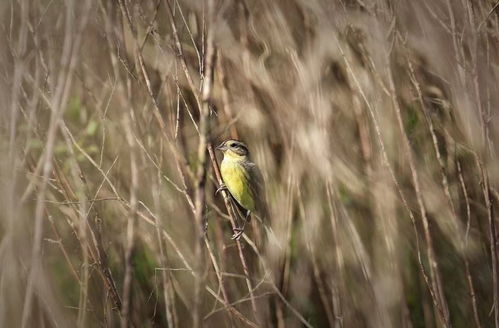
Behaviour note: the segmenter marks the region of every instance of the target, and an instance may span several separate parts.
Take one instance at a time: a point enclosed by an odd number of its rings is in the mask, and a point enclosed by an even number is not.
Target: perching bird
[[[229,139],[220,144],[217,149],[223,152],[224,157],[221,163],[221,173],[224,184],[216,192],[226,188],[235,200],[246,212],[245,224],[251,213],[255,213],[262,221],[267,216],[267,212],[265,200],[265,194],[262,176],[260,171],[256,165],[251,161],[248,147],[242,142],[237,140]]]

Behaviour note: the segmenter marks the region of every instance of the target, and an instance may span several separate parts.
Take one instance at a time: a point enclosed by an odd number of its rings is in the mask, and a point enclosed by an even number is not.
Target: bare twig
[[[163,296],[165,304],[165,310],[168,327],[174,328],[178,326],[178,319],[173,292],[172,279],[171,272],[162,271],[161,275],[163,287]],[[162,236],[161,237],[160,221],[157,215],[155,219],[156,236],[159,248],[159,254],[160,258],[159,261],[163,267],[167,267],[168,263],[167,255]],[[157,166],[157,177],[155,185],[155,190],[153,194],[156,212],[158,212],[160,207],[160,201],[162,181],[160,166]]]
[[[493,299],[494,320],[495,328],[499,327],[499,304],[498,261],[495,219],[493,215],[493,209],[488,175],[483,164],[477,154],[475,152],[475,159],[477,166],[479,169],[482,181],[482,192],[486,208],[489,227],[489,233],[490,253],[492,269],[492,277]]]
[[[133,129],[131,121],[132,117],[127,114],[124,116],[126,137],[130,150],[131,179],[130,194],[130,209],[127,220],[125,259],[125,275],[123,285],[123,301],[121,323],[121,327],[124,328],[128,327],[130,322],[131,298],[132,278],[133,272],[132,263],[132,259],[135,240],[135,228],[137,212],[137,196],[138,178],[136,152],[136,147],[132,130]]]
[[[223,58],[222,53],[219,53],[217,57],[217,64],[216,62],[218,80],[221,87],[223,107],[228,122],[232,121],[234,117],[230,104],[229,93],[227,86],[227,80],[223,63]],[[231,137],[235,139],[240,139],[236,128],[233,123],[230,127],[230,131]]]
[[[241,243],[238,239],[236,243],[243,270],[246,277],[246,282],[250,295],[252,306],[255,315],[255,317],[257,313],[256,302],[253,295],[251,282],[249,278],[249,272],[247,262],[244,255]],[[237,223],[236,215],[234,211],[231,203],[231,199],[229,193],[225,190],[221,190],[222,195],[224,199],[225,205],[230,217],[230,221],[233,231],[237,228]],[[213,148],[212,144],[208,144],[208,149],[213,169],[219,185],[223,185],[223,181]]]
[[[411,146],[405,130],[393,80],[392,72],[389,70],[389,85],[393,107],[395,111],[396,116],[403,143],[406,150],[413,183],[423,225],[425,238],[427,249],[427,254],[430,267],[431,280],[436,297],[435,301],[437,306],[442,311],[439,311],[443,325],[450,328],[449,313],[447,303],[444,296],[440,273],[437,260],[435,254],[433,243],[433,239],[431,235],[429,224],[429,220],[427,216],[427,211],[423,199],[422,190],[420,185],[419,176],[413,155]]]
[[[205,237],[205,225],[207,224],[205,216],[206,198],[206,194],[205,187],[207,179],[207,146],[209,145],[210,131],[209,119],[212,84],[213,70],[215,51],[214,41],[215,15],[214,0],[208,1],[208,20],[207,51],[204,59],[206,70],[202,89],[200,115],[199,128],[199,140],[197,156],[198,168],[196,177],[195,196],[195,239],[195,246],[196,268],[197,275],[195,279],[194,293],[195,293],[193,313],[193,327],[197,328],[202,326],[201,304],[201,290],[204,289],[206,269],[206,262],[205,257],[202,251]]]
[[[284,296],[279,289],[275,283],[270,277],[267,281],[268,281],[271,287],[281,300],[292,313],[299,319],[302,324],[308,328],[313,328],[310,324],[303,316]],[[242,234],[245,240],[251,247],[255,253],[259,258],[261,262],[264,267],[264,276],[268,278],[268,274],[270,271],[268,265],[265,260],[261,255],[258,249],[252,240],[245,234]]]
[[[66,8],[66,25],[65,38],[62,56],[62,68],[58,77],[57,89],[55,91],[51,102],[53,106],[54,110],[51,115],[49,129],[47,135],[46,149],[43,155],[43,160],[42,181],[40,185],[37,203],[35,213],[35,232],[32,251],[31,264],[28,277],[25,297],[22,318],[22,327],[27,327],[32,310],[32,302],[35,279],[41,268],[41,243],[43,235],[43,219],[45,194],[47,190],[47,181],[52,170],[52,159],[58,126],[67,101],[70,87],[72,82],[73,72],[76,66],[78,55],[78,50],[80,46],[83,31],[86,25],[90,8],[90,1],[86,1],[81,12],[81,18],[77,27],[76,31],[73,31],[74,3],[69,3]]]
[[[466,271],[467,278],[469,290],[475,323],[477,328],[481,328],[480,320],[479,317],[475,291],[472,278],[467,254],[464,254],[465,267]],[[457,160],[457,166],[459,179],[461,188],[465,199],[467,220],[465,240],[464,244],[466,248],[468,246],[470,225],[471,223],[471,212],[469,198],[466,186],[464,180],[462,172],[461,165],[459,160]]]
[[[374,109],[362,88],[359,81],[354,72],[350,63],[346,57],[344,52],[341,46],[338,46],[343,57],[347,67],[360,94],[365,104],[369,114],[372,120],[379,146],[381,151],[383,162],[389,172],[404,207],[407,211],[414,229],[415,235],[418,264],[435,306],[443,319],[445,317],[443,310],[439,303],[436,292],[433,286],[429,283],[429,279],[423,264],[418,232],[416,224],[416,220],[413,212],[409,206],[406,198],[396,177],[392,166],[390,163],[381,131],[380,125]]]
[[[182,44],[179,37],[173,14],[172,8],[170,4],[170,0],[164,0],[170,20],[170,24],[172,28],[175,44],[183,71],[188,82],[190,88],[196,100],[198,107],[200,113],[201,113],[202,107],[201,101],[198,89],[196,87],[190,73],[184,54]]]

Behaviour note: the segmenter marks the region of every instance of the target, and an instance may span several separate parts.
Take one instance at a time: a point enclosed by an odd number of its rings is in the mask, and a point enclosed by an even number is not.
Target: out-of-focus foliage
[[[3,0],[0,5],[1,26],[0,85],[0,327],[96,327],[128,324],[135,327],[191,327],[195,313],[199,313],[205,327],[499,327],[497,254],[499,186],[498,140],[499,20],[497,4],[491,0],[378,1],[370,0],[281,0],[147,1]],[[266,180],[270,233],[255,218],[249,225],[238,249],[221,195],[213,195],[218,185],[210,162],[204,186],[207,228],[201,258],[196,253],[195,207],[197,182],[201,89],[206,80],[207,64],[213,67],[208,140],[214,144],[233,136],[247,143]],[[214,62],[206,61],[207,31],[213,32]],[[200,307],[196,305],[195,281],[203,276]],[[131,270],[130,293],[126,294],[127,266]],[[208,16],[210,2],[214,7],[213,25]]]

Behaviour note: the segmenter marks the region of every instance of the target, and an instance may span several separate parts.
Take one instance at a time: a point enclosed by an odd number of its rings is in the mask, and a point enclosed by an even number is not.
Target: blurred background
[[[0,3],[0,109],[0,327],[499,327],[497,233],[499,192],[498,140],[499,136],[499,9],[495,0],[282,0],[157,0],[145,1],[5,0]],[[272,233],[265,232],[258,220],[252,220],[240,241],[231,240],[233,219],[217,189],[216,159],[205,150],[230,137],[245,141],[264,176]]]

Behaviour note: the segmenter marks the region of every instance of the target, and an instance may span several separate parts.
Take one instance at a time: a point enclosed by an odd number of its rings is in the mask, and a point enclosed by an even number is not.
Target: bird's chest
[[[232,196],[236,199],[237,202],[247,209],[253,210],[254,205],[251,193],[243,166],[239,163],[237,161],[223,160],[221,164],[221,172],[224,182]]]
[[[229,190],[232,195],[238,200],[240,200],[245,192],[246,184],[246,178],[243,167],[238,163],[232,161],[228,161],[224,160],[221,165],[221,173],[225,184]]]

